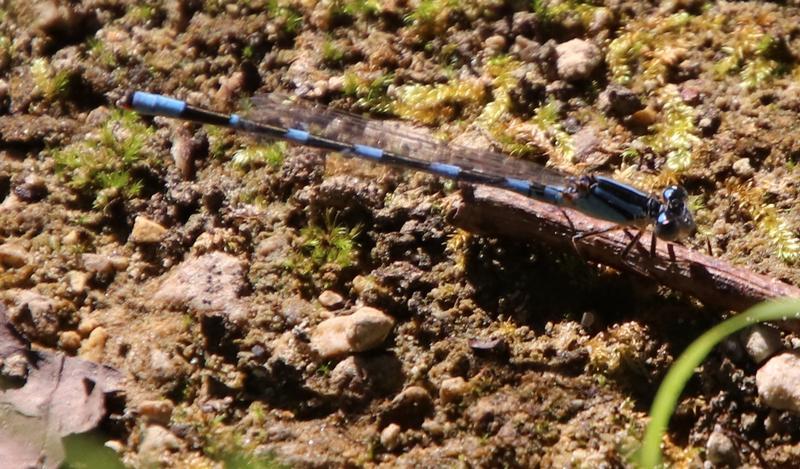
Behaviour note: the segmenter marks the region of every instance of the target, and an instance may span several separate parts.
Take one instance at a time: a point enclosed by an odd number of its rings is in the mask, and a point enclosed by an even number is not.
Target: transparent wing
[[[420,161],[445,163],[495,176],[525,179],[542,184],[561,186],[565,184],[565,175],[532,162],[516,159],[497,152],[473,149],[457,145],[452,145],[396,122],[369,119],[285,95],[275,93],[252,97],[250,109],[244,114],[250,119],[266,124],[305,130],[315,135],[350,144],[367,145]]]

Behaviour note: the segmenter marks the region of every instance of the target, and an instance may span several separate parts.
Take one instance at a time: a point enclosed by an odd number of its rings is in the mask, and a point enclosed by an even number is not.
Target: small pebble
[[[20,200],[27,202],[37,202],[44,198],[48,193],[46,184],[43,178],[37,175],[31,174],[24,179],[23,183],[14,188],[14,192]]]
[[[67,282],[68,286],[71,291],[75,293],[82,293],[88,290],[89,275],[87,273],[78,271],[71,271],[66,274]]]
[[[17,244],[7,243],[0,246],[0,264],[6,267],[17,268],[24,266],[28,263],[28,255],[27,251]]]
[[[382,344],[394,326],[395,322],[393,318],[374,308],[368,307],[361,307],[351,315],[334,317],[326,320],[317,325],[311,335],[311,346],[319,353],[322,358],[328,358],[349,353],[360,352],[376,348]]]
[[[779,351],[782,347],[780,333],[776,330],[768,326],[760,325],[756,325],[749,328],[742,333],[741,338],[744,346],[749,355],[758,365]]]
[[[140,456],[147,465],[153,464],[159,462],[166,453],[180,448],[180,440],[167,429],[159,425],[150,425],[145,429],[138,452]]]
[[[84,269],[90,273],[101,274],[109,274],[115,270],[114,265],[108,257],[104,255],[93,253],[84,253],[81,257]]]
[[[442,402],[447,403],[460,401],[466,393],[467,394],[470,390],[470,385],[461,377],[455,377],[443,380],[439,389],[439,396]]]
[[[581,318],[581,327],[586,330],[590,329],[596,322],[596,315],[591,312],[584,312]]]
[[[381,445],[389,451],[392,451],[397,448],[400,440],[401,431],[401,427],[395,423],[391,423],[381,431],[380,438]]]
[[[70,230],[67,234],[63,236],[62,241],[63,245],[72,246],[79,244],[81,239],[81,233],[77,230]]]
[[[599,96],[597,102],[598,107],[606,114],[621,117],[628,116],[642,109],[643,105],[638,95],[628,88],[620,85],[610,84]]]
[[[330,290],[325,290],[318,296],[318,300],[321,305],[327,309],[331,310],[340,308],[343,305],[344,301],[343,297],[337,293]]]
[[[800,357],[793,353],[783,353],[770,359],[756,372],[756,384],[759,396],[765,404],[774,409],[785,410],[800,412]]]
[[[749,177],[754,174],[754,170],[752,167],[748,158],[741,158],[734,162],[732,166],[733,171],[739,176],[744,177]]]
[[[586,79],[596,70],[603,60],[603,55],[600,49],[591,42],[579,39],[575,39],[556,45],[556,64],[558,76],[565,81],[576,81]]]
[[[75,331],[65,331],[60,334],[58,342],[59,348],[70,353],[73,353],[78,350],[81,344],[81,338],[79,334]]]
[[[141,215],[136,217],[132,231],[129,240],[135,243],[156,243],[160,241],[166,233],[167,229],[161,225]]]
[[[161,400],[149,400],[141,402],[137,407],[138,413],[142,415],[148,423],[166,425],[170,420],[175,405],[169,400],[163,399]]]
[[[99,325],[98,321],[92,318],[85,318],[78,324],[77,332],[84,338],[88,337],[94,329],[98,327]]]
[[[629,124],[640,127],[646,127],[651,125],[655,123],[658,119],[658,113],[650,107],[645,108],[635,112],[630,116],[628,120]]]
[[[106,343],[108,339],[108,333],[104,327],[97,327],[91,331],[91,332],[80,348],[78,355],[87,360],[99,362],[103,355]]]
[[[494,35],[487,38],[484,43],[485,49],[491,54],[498,54],[504,51],[506,47],[506,39],[501,35]]]
[[[443,425],[437,421],[432,419],[426,419],[423,423],[421,428],[426,432],[432,436],[436,437],[440,437],[444,435],[445,430]]]
[[[419,386],[409,386],[392,400],[384,412],[383,419],[390,422],[396,423],[406,428],[419,428],[425,419],[433,413],[434,409],[434,405],[430,395],[425,389]]]
[[[733,467],[738,466],[738,452],[735,446],[729,437],[722,432],[718,425],[708,439],[706,446],[707,459],[714,464],[719,465],[727,465]]]

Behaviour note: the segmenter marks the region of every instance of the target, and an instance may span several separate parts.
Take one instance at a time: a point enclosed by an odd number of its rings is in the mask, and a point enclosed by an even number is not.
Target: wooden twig
[[[636,273],[679,291],[690,294],[706,304],[739,311],[767,299],[782,297],[800,297],[800,288],[782,282],[678,245],[658,241],[655,257],[650,254],[650,232],[641,237],[647,241],[632,249],[624,259],[620,255],[630,241],[630,233],[612,230],[598,235],[580,239],[573,245],[572,238],[577,234],[601,230],[611,227],[609,223],[597,220],[574,211],[565,211],[511,192],[483,186],[472,187],[452,196],[448,217],[449,221],[460,228],[481,234],[527,240],[537,240],[562,249],[573,250],[577,247],[582,258],[612,267],[618,270]]]

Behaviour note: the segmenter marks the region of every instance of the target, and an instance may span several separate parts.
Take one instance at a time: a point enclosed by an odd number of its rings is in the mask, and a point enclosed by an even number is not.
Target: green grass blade
[[[800,299],[781,299],[762,303],[713,327],[693,342],[674,363],[668,372],[657,392],[651,408],[650,421],[646,430],[639,458],[639,465],[643,468],[655,468],[661,463],[661,443],[670,418],[673,413],[683,389],[695,370],[716,345],[729,335],[754,324],[761,322],[800,318]]]

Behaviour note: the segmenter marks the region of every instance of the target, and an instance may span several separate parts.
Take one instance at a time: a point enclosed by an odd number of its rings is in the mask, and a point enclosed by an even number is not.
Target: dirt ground
[[[462,145],[499,151],[568,172],[600,171],[655,193],[669,183],[681,183],[688,191],[699,230],[686,244],[704,250],[708,238],[717,257],[800,286],[800,7],[794,2],[610,1],[296,0],[181,0],[139,3],[105,0],[49,3],[6,0],[0,9],[0,292],[14,327],[38,350],[58,351],[115,368],[125,377],[120,402],[94,432],[131,467],[619,467],[632,465],[657,385],[674,359],[696,337],[730,313],[702,305],[691,297],[541,245],[471,235],[446,224],[447,195],[459,188],[435,177],[394,170],[208,126],[136,115],[117,106],[130,89],[161,93],[221,112],[266,113],[254,96],[275,91],[378,119],[392,119]],[[759,367],[736,336],[720,346],[692,380],[671,422],[664,457],[675,467],[738,465],[800,467],[800,419],[796,413],[768,408],[758,397],[754,376]],[[712,433],[726,435],[734,449],[708,448]],[[792,349],[797,339],[783,336],[783,348]]]

